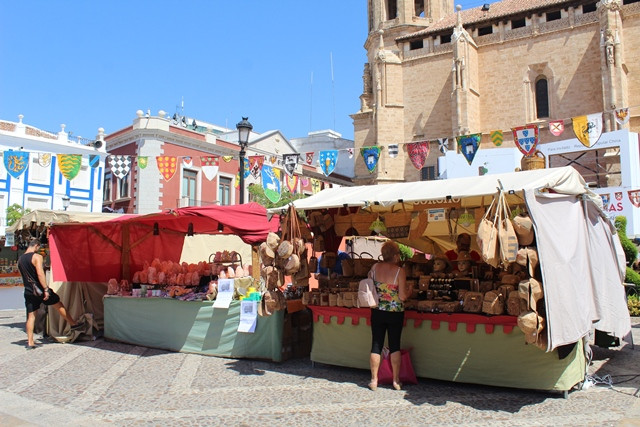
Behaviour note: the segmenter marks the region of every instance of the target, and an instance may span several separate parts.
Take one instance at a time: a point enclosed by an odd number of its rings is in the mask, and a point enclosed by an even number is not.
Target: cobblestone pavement
[[[589,373],[600,378],[610,375],[614,386],[598,384],[587,389],[572,391],[566,399],[559,393],[500,388],[420,379],[420,384],[398,391],[382,386],[374,393],[366,388],[369,376],[366,371],[317,364],[313,367],[308,358],[279,363],[251,360],[238,360],[170,352],[101,340],[65,344],[45,342],[37,349],[25,350],[24,310],[1,310],[0,315],[0,426],[53,425],[213,425],[312,425],[316,426],[369,425],[570,426],[640,426],[640,348],[626,345],[619,351],[594,347],[594,358]],[[640,343],[640,320],[634,319],[635,342]]]

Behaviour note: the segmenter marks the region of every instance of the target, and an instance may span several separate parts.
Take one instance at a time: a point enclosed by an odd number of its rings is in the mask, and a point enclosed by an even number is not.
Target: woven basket
[[[521,163],[521,170],[526,170],[545,169],[545,155],[537,150],[530,156],[526,156],[522,158]]]

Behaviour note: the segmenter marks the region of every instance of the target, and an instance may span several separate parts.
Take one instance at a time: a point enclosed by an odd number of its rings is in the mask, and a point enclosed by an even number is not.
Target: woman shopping
[[[403,268],[399,267],[400,257],[400,249],[394,241],[387,241],[381,248],[383,261],[374,265],[369,272],[369,277],[374,281],[379,300],[378,307],[372,308],[371,315],[372,345],[370,358],[371,378],[369,388],[376,391],[378,383],[378,372],[381,361],[381,354],[385,341],[385,335],[387,335],[393,376],[393,389],[400,390],[402,386],[399,379],[401,360],[400,344],[404,318],[404,301],[410,297],[411,291],[406,284],[406,276]]]

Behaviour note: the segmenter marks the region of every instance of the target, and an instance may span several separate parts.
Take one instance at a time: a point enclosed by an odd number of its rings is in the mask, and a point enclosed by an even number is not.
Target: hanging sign
[[[177,158],[174,156],[156,156],[157,165],[158,169],[166,181],[170,180],[174,175],[177,169]]]
[[[264,162],[264,156],[260,155],[255,155],[257,156],[249,156],[250,172],[251,175],[257,180],[260,176],[261,172]]]
[[[503,142],[504,138],[504,136],[502,130],[495,130],[490,133],[490,137],[495,146],[501,146]]]
[[[289,175],[285,175],[285,179],[286,185],[290,193],[293,194],[297,193],[297,190],[299,178],[298,175],[294,175],[290,176]]]
[[[555,136],[560,136],[564,131],[564,121],[562,120],[557,120],[555,121],[550,121],[549,124],[549,131]]]
[[[117,179],[122,179],[129,173],[131,161],[129,156],[119,155],[109,155],[108,158],[110,167],[112,172]]]
[[[438,141],[438,145],[439,151],[443,154],[445,154],[448,150],[448,138],[440,138],[436,141]]]

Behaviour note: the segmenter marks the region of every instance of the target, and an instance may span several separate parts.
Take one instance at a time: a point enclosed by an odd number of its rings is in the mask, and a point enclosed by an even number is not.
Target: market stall
[[[305,212],[316,235],[323,237],[318,249],[323,256],[336,250],[345,235],[381,234],[421,251],[403,265],[414,292],[414,298],[407,303],[402,347],[411,348],[414,368],[419,376],[455,381],[546,390],[568,390],[583,380],[586,373],[585,339],[593,327],[617,337],[625,337],[631,329],[624,293],[624,256],[615,229],[602,212],[600,197],[590,191],[581,176],[570,167],[457,179],[377,185],[374,193],[369,186],[326,189],[309,198],[294,201],[295,209]],[[310,292],[305,299],[314,314],[314,332],[311,359],[321,363],[367,368],[371,336],[367,322],[369,309],[354,308],[354,288],[364,273],[356,271],[364,264],[370,267],[376,260],[364,260],[356,252],[348,274],[318,292]],[[482,253],[491,239],[477,239],[478,226],[490,217],[497,223],[493,205],[507,206],[504,224],[514,224],[518,215],[528,218],[532,241],[514,243],[513,259],[491,265],[481,261],[466,271],[443,256],[456,248],[456,237],[462,233],[473,235],[471,251]]]
[[[91,314],[107,338],[168,349],[234,357],[263,357],[273,360],[281,360],[281,353],[263,344],[267,341],[276,340],[271,346],[282,346],[287,340],[285,324],[294,314],[275,311],[270,317],[259,318],[252,338],[238,332],[240,306],[235,297],[227,306],[213,306],[218,299],[207,292],[213,278],[227,273],[236,298],[239,279],[249,288],[259,282],[259,261],[256,245],[266,240],[267,235],[278,228],[278,217],[268,221],[264,208],[254,202],[240,206],[218,206],[183,208],[168,212],[117,219],[100,223],[54,224],[50,229],[51,266],[53,279],[62,283],[61,290],[74,317],[86,310],[86,301],[91,301]],[[193,244],[193,240],[205,234],[213,239],[238,236],[240,247],[218,242]],[[235,271],[239,276],[231,280]],[[193,344],[202,339],[202,345]],[[66,327],[60,322],[59,329]],[[111,292],[112,283],[116,290]]]

